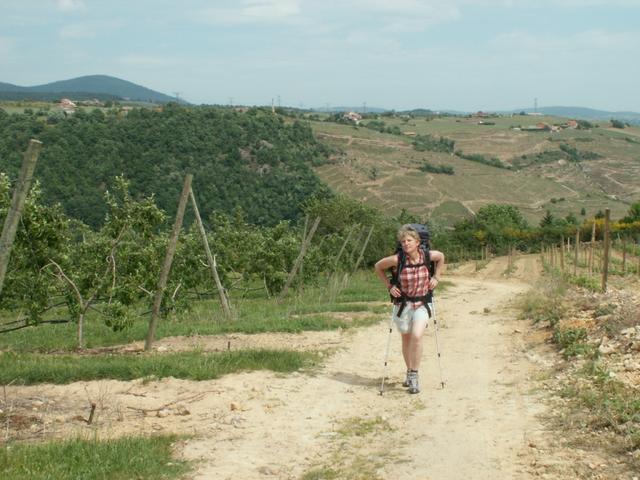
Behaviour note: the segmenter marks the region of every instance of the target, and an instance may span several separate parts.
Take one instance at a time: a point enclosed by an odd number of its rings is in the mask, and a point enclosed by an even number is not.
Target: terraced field
[[[557,132],[536,132],[513,130],[515,126],[527,127],[536,123],[560,124],[567,120],[553,117],[513,116],[487,119],[494,125],[479,124],[479,118],[446,117],[429,120],[423,118],[405,119],[386,116],[382,119],[388,127],[398,126],[402,131],[446,137],[455,141],[455,151],[497,158],[508,165],[523,155],[533,156],[545,152],[560,152],[560,146],[574,149],[585,158],[578,162],[561,159],[546,163],[536,162],[517,170],[502,169],[471,161],[446,153],[414,150],[412,136],[385,134],[362,127],[324,122],[311,122],[317,138],[340,151],[331,162],[316,171],[335,190],[361,200],[394,215],[403,208],[420,216],[430,215],[449,225],[489,203],[507,203],[517,206],[529,221],[537,223],[549,209],[555,216],[563,217],[571,213],[579,217],[582,209],[588,217],[610,207],[613,219],[625,216],[630,204],[640,199],[640,127],[628,127],[622,130],[602,127],[586,130],[568,129]],[[434,166],[448,166],[454,168],[454,175],[427,173],[419,169],[426,162]]]

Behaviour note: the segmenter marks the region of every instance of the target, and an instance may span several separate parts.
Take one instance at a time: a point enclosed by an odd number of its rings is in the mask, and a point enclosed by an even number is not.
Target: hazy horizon
[[[318,109],[341,105],[403,110],[415,108],[467,111],[485,110],[502,111],[539,106],[576,106],[608,111],[640,111],[635,81],[640,75],[640,64],[632,60],[640,49],[640,0],[543,0],[533,3],[514,0],[395,0],[355,0],[315,2],[308,0],[191,0],[177,4],[147,0],[101,2],[89,0],[61,0],[12,2],[0,0],[3,11],[0,38],[0,81],[22,86],[32,86],[93,74],[108,74],[193,103],[262,105],[275,104]]]

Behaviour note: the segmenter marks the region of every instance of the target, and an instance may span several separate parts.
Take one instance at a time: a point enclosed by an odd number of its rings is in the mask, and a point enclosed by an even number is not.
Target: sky
[[[181,0],[0,0],[0,81],[26,87],[93,74],[111,75],[197,104],[278,105],[311,108],[347,106],[395,109],[429,108],[433,110],[485,111],[530,108],[548,106],[580,106],[612,111],[640,111],[640,0]]]

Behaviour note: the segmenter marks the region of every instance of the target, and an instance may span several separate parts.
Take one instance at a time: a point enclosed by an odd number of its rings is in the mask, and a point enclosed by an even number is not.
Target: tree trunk
[[[29,143],[26,153],[25,153],[19,178],[15,187],[11,205],[7,214],[0,239],[0,295],[2,292],[4,281],[17,228],[18,223],[21,217],[23,207],[30,188],[36,163],[42,144],[40,141],[32,139]]]

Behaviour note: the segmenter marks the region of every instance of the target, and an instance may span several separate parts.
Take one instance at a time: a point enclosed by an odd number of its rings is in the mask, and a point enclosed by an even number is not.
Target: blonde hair
[[[409,224],[405,224],[398,230],[397,235],[397,239],[400,243],[404,237],[409,236],[413,238],[420,243],[421,239],[419,233]]]

